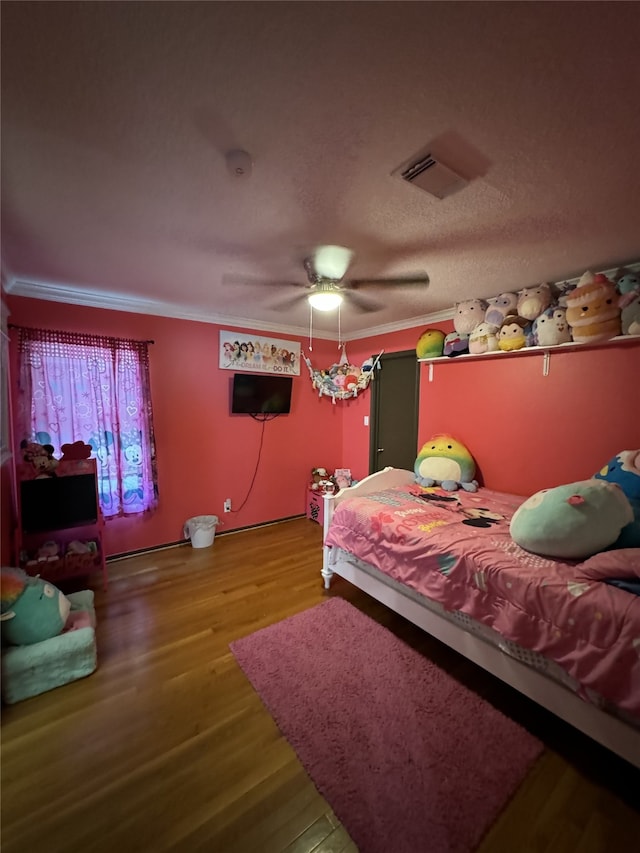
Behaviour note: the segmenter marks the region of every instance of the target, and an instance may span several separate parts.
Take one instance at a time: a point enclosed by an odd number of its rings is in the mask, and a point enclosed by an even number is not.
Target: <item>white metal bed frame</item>
[[[640,729],[585,701],[567,687],[505,653],[495,646],[423,605],[416,598],[414,591],[405,593],[395,585],[390,585],[382,574],[372,567],[370,572],[365,570],[343,550],[324,545],[322,575],[327,590],[334,574],[339,575],[408,620],[516,689],[613,752],[640,769]],[[403,469],[386,468],[337,493],[324,496],[325,506],[323,535],[325,540],[335,509],[343,500],[414,482],[414,473]]]

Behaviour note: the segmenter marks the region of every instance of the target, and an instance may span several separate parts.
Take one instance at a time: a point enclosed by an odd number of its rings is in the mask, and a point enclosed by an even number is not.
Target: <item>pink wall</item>
[[[640,340],[623,346],[605,345],[596,349],[573,348],[551,354],[549,376],[542,376],[543,358],[539,353],[504,357],[499,356],[473,361],[434,364],[434,381],[429,384],[427,364],[422,365],[419,436],[422,443],[436,432],[450,432],[467,446],[475,459],[485,484],[498,490],[528,495],[540,489],[589,478],[620,450],[640,448],[640,406],[637,388],[640,371]]]
[[[227,496],[239,507],[249,488],[257,457],[261,426],[249,417],[229,416],[229,371],[218,370],[218,325],[7,297],[11,323],[155,340],[150,349],[152,386],[157,444],[160,500],[158,512],[140,518],[120,519],[107,523],[106,554],[125,553],[181,540],[184,519],[196,514],[213,513],[226,523],[219,530],[229,530],[304,513],[306,487],[312,466],[349,467],[359,480],[368,473],[370,427],[364,426],[363,417],[370,414],[370,391],[334,405],[313,390],[305,366],[294,382],[291,414],[267,423],[261,460],[253,492],[242,511],[223,515],[222,504]],[[573,349],[552,354],[549,376],[542,376],[542,355],[532,354],[434,364],[434,382],[428,382],[428,367],[422,364],[418,448],[435,432],[451,432],[468,446],[478,465],[480,478],[491,488],[523,494],[589,476],[619,450],[640,447],[637,377],[640,371],[640,343],[618,347],[606,345],[596,350]],[[347,345],[349,360],[358,366],[373,353],[412,350],[425,326],[354,341]],[[328,366],[339,359],[335,342],[314,341],[313,366]],[[2,512],[3,560],[6,560],[5,533],[9,525],[4,476]],[[453,327],[450,321],[433,325],[446,331]]]
[[[370,427],[364,425],[364,416],[370,414],[370,392],[342,404],[343,414],[343,465],[350,468],[354,477],[361,479],[369,473],[369,447]],[[347,353],[351,362],[359,366],[373,354],[378,354],[382,349],[386,353],[415,350],[418,339],[426,328],[439,328],[446,332],[454,329],[451,320],[440,323],[421,326],[417,328],[390,333],[354,341],[347,345]],[[423,434],[419,431],[419,437]]]
[[[241,511],[223,514],[223,501],[229,496],[237,509],[247,495],[257,460],[262,425],[250,417],[229,415],[229,385],[232,371],[218,369],[218,325],[55,303],[17,297],[6,297],[12,324],[154,340],[149,352],[157,448],[160,506],[154,514],[106,522],[105,549],[109,556],[181,540],[184,520],[197,514],[216,514],[224,523],[219,532],[304,513],[306,488],[312,467],[322,464],[332,469],[342,464],[342,410],[314,392],[304,363],[299,377],[294,377],[291,414],[266,423],[261,460],[251,496]],[[330,364],[337,360],[335,342],[314,340],[313,362]],[[273,336],[300,341],[306,350],[306,339],[281,334]],[[3,501],[3,533],[6,526],[6,508]]]

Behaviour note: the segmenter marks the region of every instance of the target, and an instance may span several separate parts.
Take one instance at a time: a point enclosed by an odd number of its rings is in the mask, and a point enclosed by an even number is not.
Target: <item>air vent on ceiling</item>
[[[468,185],[469,181],[438,160],[430,153],[425,153],[396,169],[392,174],[400,177],[407,182],[424,190],[441,199],[445,198]]]

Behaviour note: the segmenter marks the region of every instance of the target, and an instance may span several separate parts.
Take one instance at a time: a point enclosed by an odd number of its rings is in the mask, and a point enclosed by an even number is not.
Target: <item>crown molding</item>
[[[300,336],[308,335],[308,330],[303,327],[272,323],[210,312],[187,306],[155,300],[142,299],[135,297],[110,294],[103,291],[95,291],[57,284],[52,284],[17,278],[7,285],[6,292],[13,295],[67,304],[133,313],[148,314],[159,316],[267,332]],[[332,333],[314,329],[313,336],[318,339],[337,340],[337,336]]]
[[[306,327],[272,323],[210,312],[183,305],[122,295],[46,282],[42,282],[14,277],[5,267],[2,272],[2,284],[5,293],[43,300],[103,309],[146,314],[268,332],[276,334],[287,334],[304,337],[309,333]],[[453,319],[455,306],[447,309],[399,321],[368,328],[359,332],[345,333],[341,338],[346,342],[379,336]],[[640,261],[618,265],[602,272],[613,280],[621,268],[640,273]],[[314,329],[313,336],[319,340],[339,341],[338,333]],[[556,283],[567,283],[578,284],[581,274],[570,278],[559,279]]]

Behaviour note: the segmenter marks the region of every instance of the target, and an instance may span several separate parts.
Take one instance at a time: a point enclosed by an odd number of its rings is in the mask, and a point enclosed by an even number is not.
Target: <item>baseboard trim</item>
[[[164,550],[187,546],[191,544],[189,539],[177,541],[121,553],[112,555],[106,557],[106,563],[110,564],[136,556],[153,553]],[[246,526],[227,531],[216,531],[216,538],[227,536],[246,531],[288,522],[306,517],[303,514],[282,518]]]

